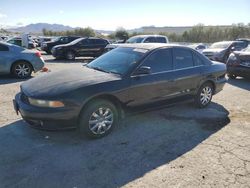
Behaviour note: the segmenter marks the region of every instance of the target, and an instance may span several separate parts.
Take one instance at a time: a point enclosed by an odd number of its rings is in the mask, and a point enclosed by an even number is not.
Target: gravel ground
[[[90,140],[83,138],[75,131],[68,131],[50,132],[33,129],[24,122],[15,113],[12,106],[12,99],[17,92],[22,81],[5,77],[0,77],[0,180],[0,187],[36,187],[57,188],[116,187],[205,187],[250,187],[250,81],[243,79],[229,80],[223,91],[215,96],[210,106],[205,109],[197,109],[191,103],[175,105],[176,106],[134,115],[126,118],[113,133],[107,137],[97,140]],[[52,60],[51,56],[44,56],[48,68],[52,71],[57,71],[63,69],[68,69],[74,66],[81,66],[82,59],[78,59],[73,63]]]

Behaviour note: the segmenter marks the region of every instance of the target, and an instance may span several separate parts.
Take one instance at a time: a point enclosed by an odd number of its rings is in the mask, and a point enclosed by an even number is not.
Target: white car
[[[133,44],[136,43],[169,43],[169,41],[167,37],[162,35],[136,35],[138,36],[134,36],[128,39],[125,43]],[[118,46],[122,45],[120,43],[116,44],[110,44],[106,46],[105,51],[106,52],[118,47]]]

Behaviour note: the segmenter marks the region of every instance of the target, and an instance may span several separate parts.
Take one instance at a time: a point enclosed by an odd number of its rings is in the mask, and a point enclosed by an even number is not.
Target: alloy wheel
[[[112,126],[114,120],[114,116],[113,113],[110,108],[101,107],[94,112],[93,112],[89,119],[89,128],[91,131],[93,133],[97,135],[101,135],[108,131]]]
[[[31,70],[30,66],[26,63],[20,63],[16,65],[15,70],[16,75],[21,78],[25,78],[29,76],[31,72]]]
[[[212,88],[208,86],[207,86],[203,88],[200,95],[200,100],[202,104],[203,105],[205,106],[206,105],[211,101],[212,95]]]

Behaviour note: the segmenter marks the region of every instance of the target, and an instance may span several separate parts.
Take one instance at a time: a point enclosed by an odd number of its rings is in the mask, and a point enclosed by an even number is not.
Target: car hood
[[[203,53],[219,53],[225,50],[226,49],[218,49],[220,48],[216,49],[208,49],[210,48],[203,50]]]
[[[118,75],[112,74],[94,70],[86,67],[74,68],[69,70],[57,71],[59,72],[44,73],[41,75],[31,79],[21,84],[21,89],[27,96],[37,98],[49,97],[53,97],[76,89],[91,85],[112,81],[119,80],[122,78]]]

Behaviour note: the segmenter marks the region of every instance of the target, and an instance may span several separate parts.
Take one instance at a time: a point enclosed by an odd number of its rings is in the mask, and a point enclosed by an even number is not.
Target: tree
[[[129,35],[127,31],[123,28],[118,28],[115,33],[115,37],[121,40],[127,40],[129,37]]]

